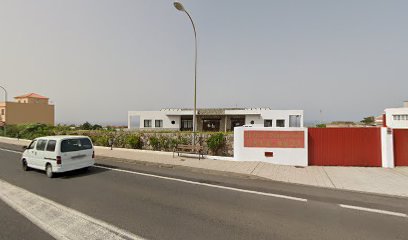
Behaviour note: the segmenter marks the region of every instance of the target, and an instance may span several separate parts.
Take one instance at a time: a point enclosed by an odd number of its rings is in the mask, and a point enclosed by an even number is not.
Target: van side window
[[[54,140],[49,140],[46,148],[46,151],[54,152],[55,150],[56,145],[56,141]]]
[[[38,140],[38,142],[36,146],[36,150],[43,151],[44,151],[47,141],[48,140]]]
[[[33,140],[27,148],[28,149],[34,149],[36,141],[37,140]]]

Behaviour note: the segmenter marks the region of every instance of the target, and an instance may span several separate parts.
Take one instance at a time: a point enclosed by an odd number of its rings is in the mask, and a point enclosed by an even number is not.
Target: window
[[[182,120],[181,125],[182,123],[182,129],[188,130],[191,129],[192,131],[193,127],[193,120]]]
[[[264,127],[272,127],[272,120],[270,119],[265,119],[264,122]]]
[[[36,146],[36,150],[43,151],[44,151],[47,141],[48,140],[38,140],[38,142]]]
[[[405,120],[403,121],[408,120],[408,114],[401,114],[399,115],[393,115],[393,120],[399,121],[400,120]]]
[[[92,149],[92,145],[91,141],[87,138],[75,138],[73,139],[66,139],[61,142],[61,152],[70,152],[79,151],[83,150]]]
[[[300,125],[301,115],[290,115],[289,118],[289,127],[300,127]]]
[[[1,115],[5,115],[5,109],[1,109]]]
[[[254,124],[254,123],[253,119],[251,122],[250,120],[250,124]]]
[[[162,128],[163,126],[163,120],[155,120],[155,127],[158,128]]]
[[[56,141],[54,140],[49,140],[46,148],[46,151],[54,152],[55,150],[56,145]]]
[[[277,120],[276,121],[276,127],[285,127],[285,120],[281,119]]]
[[[148,128],[151,127],[152,127],[152,120],[144,120],[144,127]]]
[[[170,124],[173,124],[174,126],[175,122],[174,120],[170,122],[172,123]]]
[[[37,140],[33,140],[27,148],[28,149],[34,149],[36,141]]]

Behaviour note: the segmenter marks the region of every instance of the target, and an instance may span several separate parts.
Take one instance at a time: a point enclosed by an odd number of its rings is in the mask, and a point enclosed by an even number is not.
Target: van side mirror
[[[23,146],[22,149],[25,150],[29,147],[27,146]]]

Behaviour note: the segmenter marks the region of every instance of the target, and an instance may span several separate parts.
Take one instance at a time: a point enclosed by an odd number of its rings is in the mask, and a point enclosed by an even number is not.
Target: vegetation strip
[[[167,130],[159,131],[148,131],[144,130],[136,131],[127,131],[122,128],[108,127],[103,128],[101,125],[93,125],[87,122],[79,126],[71,125],[58,125],[54,126],[43,124],[32,124],[8,125],[6,136],[0,127],[0,136],[8,137],[20,139],[27,139],[31,140],[38,137],[57,135],[84,135],[90,137],[96,146],[135,149],[139,149],[159,151],[166,151],[171,152],[178,145],[192,145],[192,132],[185,131],[181,132]],[[197,132],[196,139],[196,143],[204,147],[206,155],[210,154],[218,156],[232,156],[233,144],[233,136],[232,132]]]

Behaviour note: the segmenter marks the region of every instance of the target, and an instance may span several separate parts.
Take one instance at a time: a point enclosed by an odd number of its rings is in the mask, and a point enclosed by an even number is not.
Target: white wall
[[[408,108],[387,108],[389,109],[385,109],[386,117],[386,121],[387,127],[394,128],[408,128],[408,119],[404,120],[395,120],[393,119],[393,115],[408,115]]]
[[[307,128],[281,128],[247,127],[236,127],[234,130],[234,159],[240,161],[260,161],[283,165],[302,166],[308,166],[308,143],[307,139],[308,135]],[[266,148],[244,147],[244,131],[249,131],[251,130],[274,131],[304,131],[304,148]],[[266,157],[264,152],[273,152],[273,157]]]
[[[254,126],[256,127],[260,126],[264,127],[264,120],[271,119],[272,121],[272,126],[275,127],[277,126],[276,121],[279,120],[285,120],[285,127],[289,127],[289,122],[291,114],[292,115],[299,115],[301,116],[300,123],[300,127],[303,127],[303,110],[268,110],[264,109],[266,110],[260,110],[260,115],[246,115],[245,118],[245,124],[247,125],[251,125],[251,121],[254,121]]]
[[[180,116],[170,116],[166,115],[167,113],[163,111],[129,111],[128,114],[129,117],[134,116],[139,116],[140,118],[140,128],[144,128],[144,120],[152,120],[152,127],[147,129],[153,129],[157,130],[159,129],[163,129],[180,130],[181,118]],[[163,120],[163,127],[161,128],[156,128],[155,125],[155,120]],[[170,123],[175,120],[175,124]]]

